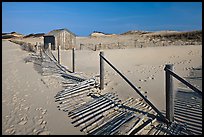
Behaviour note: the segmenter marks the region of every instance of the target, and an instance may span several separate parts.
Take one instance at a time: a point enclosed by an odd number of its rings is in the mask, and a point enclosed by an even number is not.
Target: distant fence
[[[9,41],[14,43],[20,45],[22,50],[28,51],[31,52],[37,52],[39,48],[43,48],[43,45],[41,44],[36,44],[38,43],[34,44],[28,43],[22,41],[10,40]]]
[[[133,48],[141,48],[149,46],[148,47],[152,46],[151,47],[155,45],[151,44],[147,44],[145,45],[142,43],[137,43],[134,41],[129,41],[127,42],[122,42],[106,43],[99,43],[95,44],[91,43],[82,43],[84,44],[80,43],[79,45],[79,49],[82,50],[86,49],[87,50],[93,50],[93,51],[105,49],[118,49]]]
[[[120,41],[113,41],[109,42],[105,41],[103,42],[102,40],[97,43],[95,42],[90,42],[84,43],[82,42],[78,45],[80,50],[91,50],[96,51],[96,50],[113,49],[119,49],[136,48],[154,47],[170,46],[177,45],[200,45],[203,43],[197,42],[186,42],[178,40],[176,41],[158,40],[153,41],[153,40],[140,41],[136,39],[132,40]]]

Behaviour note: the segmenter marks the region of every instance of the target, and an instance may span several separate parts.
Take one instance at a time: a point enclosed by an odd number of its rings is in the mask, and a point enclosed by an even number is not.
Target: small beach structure
[[[65,28],[63,29],[59,29],[53,30],[48,33],[45,35],[44,36],[44,49],[47,49],[49,46],[50,45],[51,50],[56,50],[60,45],[60,49],[64,49],[66,50],[74,48],[76,44],[76,35],[72,32]]]

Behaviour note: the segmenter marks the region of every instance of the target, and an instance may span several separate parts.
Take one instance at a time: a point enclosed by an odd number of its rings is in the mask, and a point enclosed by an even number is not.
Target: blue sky
[[[165,30],[190,31],[193,30],[202,30],[202,2],[2,2],[2,32],[8,32],[15,31],[23,34],[38,33],[46,33],[54,29],[66,28],[73,32],[79,36],[87,36],[94,31],[99,31],[107,33],[113,33],[118,34],[132,30],[156,31]]]

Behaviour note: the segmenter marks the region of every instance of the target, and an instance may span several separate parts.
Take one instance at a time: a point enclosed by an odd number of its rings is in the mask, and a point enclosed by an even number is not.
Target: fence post
[[[42,47],[40,47],[40,56],[42,60]]]
[[[97,45],[95,43],[95,47],[94,51],[98,50],[97,49]]]
[[[38,51],[38,42],[36,42],[36,51]]]
[[[58,62],[60,65],[60,50],[59,52],[60,48],[60,45],[58,45]]]
[[[72,62],[73,74],[75,71],[75,54],[74,51],[75,53],[75,48],[72,48]]]
[[[134,40],[134,45],[136,49],[136,41],[138,40]]]
[[[174,106],[173,91],[173,77],[168,73],[170,72],[166,71],[166,117],[169,121],[170,123],[174,121]],[[173,64],[166,64],[166,66],[165,67],[170,70],[173,71]]]
[[[104,88],[104,61],[102,57],[101,56],[105,56],[104,55],[104,53],[102,50],[100,53],[100,56],[101,54],[100,58],[100,90],[103,90]]]

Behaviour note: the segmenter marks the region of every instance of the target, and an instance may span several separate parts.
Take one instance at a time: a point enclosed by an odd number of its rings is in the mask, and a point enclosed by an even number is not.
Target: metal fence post
[[[58,62],[60,65],[60,50],[59,52],[60,48],[60,45],[58,45]]]
[[[174,106],[173,91],[173,78],[167,70],[166,73],[166,117],[169,121],[170,123],[174,121]],[[166,64],[166,66],[165,67],[170,70],[173,71],[173,64]]]
[[[103,90],[104,88],[104,61],[102,57],[101,56],[104,56],[104,52],[102,52],[104,51],[100,52],[101,57],[100,55],[100,90]]]
[[[75,54],[74,51],[75,53],[75,48],[72,48],[72,64],[73,74],[75,71]]]

